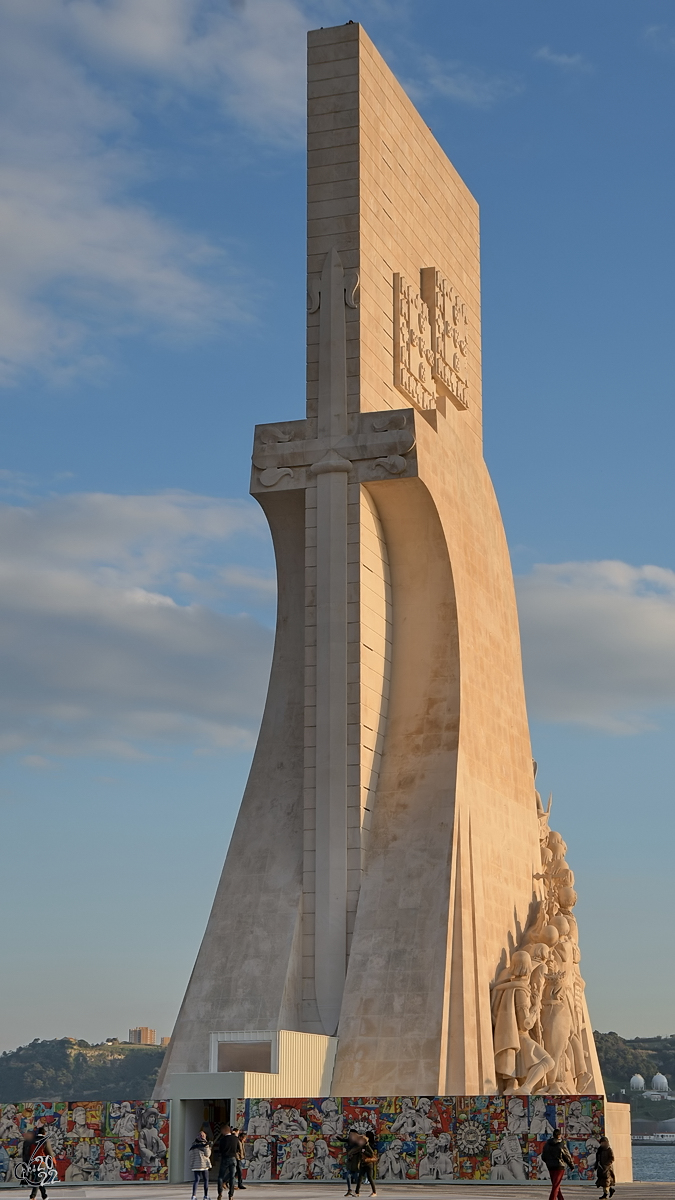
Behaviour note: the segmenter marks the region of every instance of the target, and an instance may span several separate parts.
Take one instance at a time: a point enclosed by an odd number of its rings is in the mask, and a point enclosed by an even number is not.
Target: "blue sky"
[[[39,1037],[105,1038],[142,1023],[169,1034],[200,941],[245,779],[264,695],[274,619],[274,566],[265,524],[247,493],[253,423],[304,414],[304,36],[307,28],[359,19],[378,45],[482,206],[485,450],[502,508],[518,584],[533,749],[577,878],[584,971],[593,1024],[628,1035],[673,1032],[675,973],[671,943],[675,701],[675,550],[673,544],[673,277],[675,12],[668,2],[509,0],[238,0],[5,0],[0,9],[0,380],[3,431],[0,470],[1,821],[5,926],[0,1050]]]

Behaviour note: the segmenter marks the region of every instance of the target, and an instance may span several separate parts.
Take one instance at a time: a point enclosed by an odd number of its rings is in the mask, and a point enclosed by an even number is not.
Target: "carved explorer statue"
[[[492,1011],[495,1059],[499,1090],[504,1094],[582,1094],[590,1089],[603,1090],[584,998],[585,985],[579,969],[578,925],[571,911],[577,899],[573,874],[565,858],[567,847],[559,832],[550,830],[551,797],[545,811],[539,794],[535,792],[540,831],[541,871],[533,876],[540,893],[531,906],[530,916],[508,965],[499,972],[492,987]]]

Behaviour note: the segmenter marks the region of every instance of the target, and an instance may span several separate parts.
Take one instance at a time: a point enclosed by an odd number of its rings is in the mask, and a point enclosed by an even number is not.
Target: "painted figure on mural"
[[[139,1151],[143,1167],[153,1173],[158,1173],[163,1165],[162,1160],[166,1158],[167,1147],[160,1137],[158,1132],[159,1112],[153,1108],[141,1110],[140,1118]]]
[[[553,1127],[549,1121],[547,1115],[546,1102],[543,1097],[535,1097],[532,1102],[532,1119],[529,1130],[529,1137],[533,1140],[543,1141],[549,1138],[553,1131]]]
[[[438,1140],[432,1135],[428,1135],[426,1139],[425,1153],[419,1161],[418,1170],[418,1176],[420,1179],[428,1177],[436,1179],[440,1178],[439,1155]]]
[[[323,1137],[341,1137],[344,1130],[344,1117],[340,1113],[337,1105],[334,1099],[329,1097],[322,1101],[321,1106],[321,1132]]]
[[[403,1154],[402,1141],[397,1138],[387,1144],[379,1159],[379,1176],[381,1180],[405,1180],[407,1176],[407,1164]]]
[[[116,1150],[115,1143],[108,1139],[103,1142],[103,1160],[99,1168],[98,1177],[103,1182],[117,1182],[121,1180],[121,1175],[120,1164],[116,1154]]]
[[[6,1182],[12,1182],[15,1186],[20,1179],[22,1160],[22,1142],[15,1143],[5,1147],[9,1158],[9,1164],[7,1168]]]
[[[321,1137],[314,1142],[314,1155],[311,1163],[310,1174],[312,1178],[322,1180],[331,1180],[334,1176],[334,1161],[330,1156],[327,1142]]]
[[[503,1178],[519,1181],[524,1181],[526,1177],[525,1167],[523,1159],[523,1153],[519,1137],[513,1133],[507,1132],[501,1140],[499,1148],[502,1160],[501,1165],[505,1173]]]
[[[91,1181],[96,1169],[96,1164],[92,1161],[90,1143],[82,1141],[76,1144],[71,1162],[65,1173],[65,1182],[72,1183],[87,1183]],[[94,1147],[95,1152],[98,1153],[98,1148]]]
[[[97,1136],[97,1130],[87,1124],[87,1117],[85,1108],[82,1106],[77,1106],[72,1109],[71,1116],[73,1123],[73,1128],[68,1132],[68,1136],[75,1139],[93,1138]]]
[[[256,1181],[264,1181],[271,1180],[271,1160],[270,1147],[266,1138],[257,1138],[253,1143],[253,1150],[252,1157],[248,1164],[247,1171],[247,1180]]]
[[[424,1135],[432,1132],[435,1124],[430,1115],[432,1104],[431,1098],[427,1097],[420,1097],[416,1106],[415,1110],[417,1117],[417,1131],[418,1135]]]
[[[272,1133],[276,1135],[291,1135],[297,1133],[306,1133],[307,1129],[307,1121],[301,1115],[298,1109],[293,1107],[286,1108],[280,1107],[274,1111],[272,1126]]]
[[[510,1133],[518,1135],[527,1135],[528,1131],[528,1116],[526,1104],[520,1097],[515,1096],[511,1096],[508,1101],[507,1108],[507,1128]]]
[[[23,1136],[20,1127],[16,1105],[9,1103],[2,1107],[2,1115],[0,1118],[0,1139],[6,1140],[21,1139]]]
[[[116,1137],[129,1141],[135,1140],[136,1134],[136,1119],[130,1102],[122,1102],[119,1107],[119,1115],[116,1120],[113,1132]]]
[[[412,1097],[402,1097],[400,1101],[401,1107],[401,1111],[391,1125],[391,1133],[398,1135],[405,1141],[409,1140],[415,1137],[418,1125],[418,1115],[413,1105]]]
[[[567,1138],[584,1140],[594,1134],[592,1116],[584,1114],[582,1104],[579,1100],[570,1102],[567,1116],[566,1127]]]
[[[438,1160],[439,1178],[444,1179],[454,1179],[454,1168],[451,1139],[449,1133],[443,1132],[438,1135]]]
[[[284,1159],[279,1176],[280,1181],[293,1181],[307,1178],[307,1161],[304,1155],[303,1141],[299,1138],[294,1138],[291,1142],[287,1149],[287,1154]]]
[[[600,1141],[595,1135],[586,1140],[586,1164],[589,1171],[595,1170],[597,1151],[600,1145]]]
[[[267,1136],[271,1133],[272,1124],[271,1115],[271,1106],[268,1100],[259,1100],[251,1104],[250,1116],[247,1128],[247,1134],[254,1137]]]

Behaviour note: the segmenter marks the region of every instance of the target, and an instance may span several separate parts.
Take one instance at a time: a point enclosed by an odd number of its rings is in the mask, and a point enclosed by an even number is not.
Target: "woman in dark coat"
[[[607,1200],[614,1195],[616,1181],[613,1167],[614,1161],[614,1155],[607,1137],[603,1136],[600,1140],[600,1144],[596,1154],[596,1187],[603,1189],[603,1200]]]
[[[371,1196],[377,1195],[374,1180],[374,1172],[378,1159],[378,1155],[375,1143],[374,1133],[370,1130],[367,1135],[367,1140],[361,1151],[361,1156],[358,1168],[358,1174],[355,1195],[359,1197],[361,1184],[364,1178],[367,1178],[371,1188]]]
[[[353,1196],[352,1185],[352,1180],[358,1185],[360,1178],[360,1169],[363,1152],[368,1143],[367,1137],[352,1127],[344,1140],[345,1146],[344,1174],[347,1184],[347,1190],[344,1196]]]

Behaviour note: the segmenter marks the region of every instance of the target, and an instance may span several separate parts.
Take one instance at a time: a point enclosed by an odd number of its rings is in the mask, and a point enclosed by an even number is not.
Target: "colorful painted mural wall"
[[[399,1098],[255,1099],[237,1102],[236,1124],[247,1131],[245,1177],[252,1181],[337,1180],[343,1175],[344,1138],[351,1127],[365,1133],[373,1131],[379,1155],[377,1177],[383,1181],[476,1179],[510,1182],[516,1180],[549,1180],[548,1172],[541,1160],[542,1147],[555,1126],[561,1129],[574,1161],[574,1169],[568,1172],[570,1179],[587,1180],[594,1178],[595,1154],[604,1131],[604,1104],[601,1096],[508,1097],[403,1097]]]
[[[34,1103],[0,1104],[0,1183],[17,1186],[20,1181],[23,1139],[36,1123],[45,1125],[54,1155],[54,1164],[59,1181],[71,1183],[100,1183],[134,1181],[166,1181],[168,1174],[169,1122],[169,1102],[120,1101],[116,1102],[57,1101]]]

